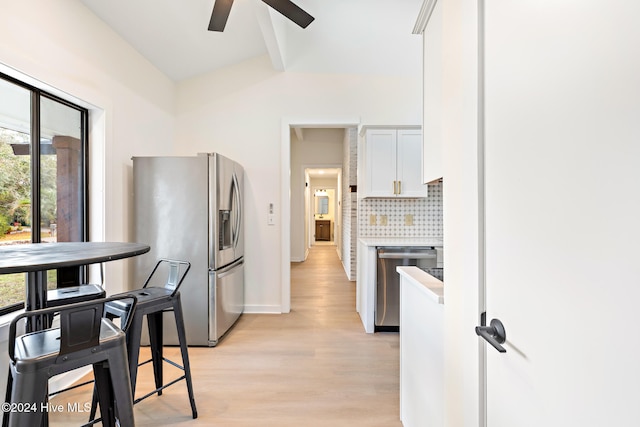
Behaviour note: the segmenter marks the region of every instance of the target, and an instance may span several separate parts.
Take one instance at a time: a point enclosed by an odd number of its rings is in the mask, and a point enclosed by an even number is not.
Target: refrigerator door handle
[[[234,248],[237,248],[240,235],[241,224],[242,218],[242,203],[240,195],[240,187],[237,179],[237,175],[235,173],[233,174],[234,198],[236,199],[238,211],[236,215],[236,221],[235,226],[233,231],[234,243]]]
[[[222,278],[230,274],[234,274],[234,269],[244,264],[243,258],[227,266],[220,270],[218,270],[217,275],[216,273],[217,278]]]

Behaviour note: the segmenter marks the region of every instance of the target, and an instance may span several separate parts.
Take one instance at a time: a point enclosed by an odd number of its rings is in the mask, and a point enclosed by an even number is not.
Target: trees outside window
[[[87,241],[87,144],[87,110],[4,75],[0,74],[0,245],[62,241]],[[26,274],[0,275],[0,313],[23,307]],[[57,287],[61,279],[60,272],[52,271],[48,273],[48,287]]]

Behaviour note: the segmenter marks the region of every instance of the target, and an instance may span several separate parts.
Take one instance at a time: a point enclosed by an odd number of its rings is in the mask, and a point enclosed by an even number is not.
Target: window
[[[0,245],[64,241],[87,241],[87,114],[87,110],[0,73]],[[0,275],[0,314],[21,308],[24,302],[27,274]],[[48,271],[48,287],[53,288],[80,280],[77,270],[71,271]]]

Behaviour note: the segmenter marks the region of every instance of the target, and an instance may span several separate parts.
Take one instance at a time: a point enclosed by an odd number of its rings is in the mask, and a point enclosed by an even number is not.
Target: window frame
[[[82,162],[80,176],[82,182],[81,189],[80,206],[82,214],[81,241],[89,241],[89,220],[90,216],[89,207],[89,152],[90,146],[89,135],[89,113],[88,109],[2,72],[0,72],[1,79],[30,91],[30,106],[31,110],[30,123],[30,134],[31,198],[31,216],[32,230],[31,243],[42,243],[41,224],[41,167],[40,160],[41,152],[40,148],[41,142],[41,99],[45,98],[66,106],[80,113],[81,127],[80,131],[81,141],[81,153],[80,157]],[[25,305],[24,301],[0,307],[0,316],[23,309]],[[88,274],[88,267],[84,266],[80,273],[80,279],[86,281]],[[28,274],[26,280],[32,280]]]

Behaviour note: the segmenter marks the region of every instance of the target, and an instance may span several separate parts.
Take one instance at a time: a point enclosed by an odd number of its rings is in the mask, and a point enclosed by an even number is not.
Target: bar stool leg
[[[98,401],[97,402],[98,391],[94,381],[94,384],[92,400],[92,401],[89,418],[89,421],[93,421],[95,419],[97,411]]]
[[[99,402],[102,421],[102,425],[105,427],[115,427],[115,408],[113,403],[115,398],[112,387],[110,383],[111,379],[109,373],[109,368],[107,362],[94,363],[93,367],[95,382],[94,392],[96,389]]]
[[[148,313],[147,318],[150,341],[150,348],[152,357],[154,373],[155,385],[156,389],[162,388],[163,384],[163,311],[159,311],[154,313]],[[158,390],[158,396],[162,395],[162,390]]]
[[[135,398],[136,387],[139,358],[140,345],[142,326],[144,316],[138,313],[134,313],[134,317],[126,333],[127,347],[129,365],[130,381],[132,394]]]
[[[133,408],[133,394],[130,381],[130,377],[127,370],[127,355],[123,348],[116,354],[112,353],[109,358],[109,367],[108,371],[110,375],[110,379],[115,397],[116,410],[119,423],[121,427],[128,426],[135,427]]]
[[[180,344],[183,365],[192,412],[193,419],[197,419],[197,412],[193,390],[189,359],[187,345],[186,334],[180,298],[178,294],[173,308],[178,336]]]
[[[5,398],[4,402],[6,402],[10,403],[11,401],[11,397],[13,381],[13,377],[11,372],[11,368],[9,368],[9,369],[6,386]],[[4,412],[3,413],[3,419],[2,426],[6,426],[8,425],[9,417],[10,412],[6,411]]]
[[[13,380],[11,396],[10,402],[29,402],[37,405],[34,411],[23,411],[10,413],[9,422],[4,426],[13,427],[35,426],[48,425],[45,421],[45,413],[41,409],[47,402],[47,388],[39,386],[47,383],[49,377],[46,371],[39,370],[31,373],[22,373],[16,376]]]

